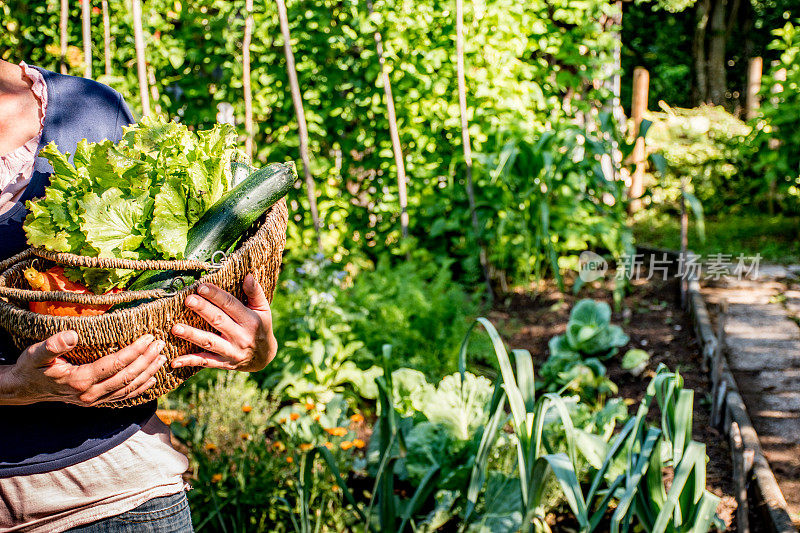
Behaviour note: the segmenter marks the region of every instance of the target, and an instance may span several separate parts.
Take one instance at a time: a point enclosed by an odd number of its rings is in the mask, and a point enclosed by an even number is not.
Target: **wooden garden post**
[[[377,29],[374,34],[375,43],[386,100],[390,134],[397,172],[399,199],[401,214],[401,232],[403,239],[408,237],[409,216],[407,209],[407,194],[406,185],[407,181],[404,163],[404,158],[400,142],[393,96],[389,74],[385,66],[385,61],[383,54],[382,37]],[[373,12],[373,5],[372,0],[367,0],[367,5],[370,16]]]
[[[92,78],[92,62],[91,37],[90,0],[81,0],[82,22],[82,34],[84,57],[84,78]]]
[[[110,21],[108,0],[102,0],[101,4],[102,6],[103,31],[104,43],[104,52],[105,74],[107,76],[111,76],[112,72],[111,61],[111,54]]]
[[[60,70],[61,74],[68,74],[66,58],[68,44],[68,19],[69,11],[68,0],[61,0],[60,7]]]
[[[632,105],[632,116],[634,129],[635,145],[632,154],[632,161],[635,166],[629,190],[630,206],[630,212],[637,211],[641,206],[640,198],[644,192],[645,150],[644,138],[639,137],[641,124],[648,106],[649,72],[641,67],[636,67],[634,71]]]
[[[253,122],[252,101],[251,78],[250,51],[254,21],[253,20],[253,0],[246,0],[245,6],[246,16],[243,43],[243,84],[245,111],[245,128],[246,132],[245,149],[246,154],[249,160],[252,161],[253,149]]]
[[[290,34],[286,6],[284,0],[276,0],[281,30],[284,42],[284,50],[293,103],[297,117],[300,142],[300,153],[303,165],[311,214],[317,238],[318,248],[322,251],[321,228],[316,200],[315,185],[310,169],[308,133],[293,53],[291,47]]]
[[[745,107],[746,107],[746,119],[750,120],[756,117],[759,104],[759,100],[758,95],[761,87],[762,69],[762,57],[754,57],[749,59],[748,67],[747,88]]]
[[[137,55],[137,71],[140,88],[140,95],[143,115],[149,115],[150,111],[150,106],[148,90],[148,84],[145,57],[145,47],[143,37],[141,7],[140,0],[132,0],[132,12],[134,31],[136,55]]]
[[[456,44],[457,66],[457,77],[463,151],[466,170],[466,190],[468,198],[472,223],[476,239],[479,244],[479,257],[485,280],[488,300],[493,301],[494,297],[489,271],[487,252],[480,235],[480,228],[477,215],[472,175],[472,164],[471,143],[468,126],[464,58],[463,0],[456,0]]]

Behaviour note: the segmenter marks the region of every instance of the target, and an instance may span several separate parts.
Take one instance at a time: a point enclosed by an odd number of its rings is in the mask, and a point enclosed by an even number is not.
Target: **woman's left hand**
[[[173,334],[198,346],[203,351],[178,357],[170,363],[173,368],[195,366],[253,372],[263,369],[275,356],[277,351],[277,342],[272,329],[272,318],[269,304],[263,290],[252,275],[248,274],[244,281],[244,290],[248,301],[246,305],[227,292],[212,284],[207,283],[200,285],[196,295],[191,295],[186,298],[185,305],[199,315],[220,334],[215,334],[183,324],[175,324],[172,329]]]

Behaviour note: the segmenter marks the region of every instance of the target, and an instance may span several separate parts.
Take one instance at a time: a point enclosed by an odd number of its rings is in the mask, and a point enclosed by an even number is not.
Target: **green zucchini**
[[[257,220],[274,204],[288,193],[297,179],[297,173],[293,161],[288,163],[274,163],[250,173],[244,180],[229,191],[206,212],[188,232],[185,259],[207,262],[212,260],[218,251],[228,252]],[[187,287],[200,275],[185,272],[167,271],[147,271],[138,276],[127,288],[127,290],[172,289],[182,287],[176,284],[176,278],[180,278]],[[115,306],[111,310],[130,307],[141,304],[142,300]]]

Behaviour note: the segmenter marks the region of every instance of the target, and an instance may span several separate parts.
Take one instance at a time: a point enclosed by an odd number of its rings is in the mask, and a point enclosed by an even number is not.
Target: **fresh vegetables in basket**
[[[51,291],[59,291],[72,292],[81,294],[90,292],[86,287],[79,283],[73,282],[65,276],[63,267],[55,266],[41,273],[32,267],[27,268],[23,273],[32,290]],[[102,314],[109,309],[111,305],[89,304],[82,304],[63,302],[55,302],[45,301],[43,302],[29,302],[30,310],[37,313],[61,316],[93,316]],[[119,292],[118,288],[108,292]]]
[[[74,164],[51,143],[40,153],[50,161],[54,170],[44,197],[28,204],[30,212],[24,226],[29,245],[53,251],[96,257],[147,260],[191,259],[209,261],[217,250],[229,251],[255,221],[288,192],[297,177],[293,164],[273,164],[257,171],[237,162],[240,153],[236,146],[236,132],[231,125],[217,125],[208,131],[190,131],[185,125],[147,117],[139,124],[126,128],[122,140],[116,145],[108,141],[97,143],[79,142],[73,159]],[[67,267],[57,273],[73,285],[55,284],[56,290],[87,290],[99,294],[122,288],[134,289],[162,287],[176,276],[175,272],[146,272],[131,283],[137,272],[133,270]],[[73,305],[76,314],[95,314],[104,310]],[[40,312],[53,311],[53,302],[44,302]],[[234,187],[237,178],[244,180]]]

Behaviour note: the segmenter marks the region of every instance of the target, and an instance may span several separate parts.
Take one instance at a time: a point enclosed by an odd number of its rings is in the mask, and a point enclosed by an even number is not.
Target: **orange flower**
[[[335,484],[332,486],[332,490],[335,492],[340,490],[339,486]]]
[[[343,441],[340,443],[340,447],[344,450],[347,450],[351,448],[353,445],[354,444],[350,441]]]
[[[276,451],[282,452],[285,450],[285,446],[281,441],[277,441],[272,444],[273,449],[278,450]]]
[[[247,413],[251,412],[252,410],[252,406],[246,404],[242,406],[242,412]]]
[[[331,442],[327,442],[327,440],[324,444],[325,447],[330,450],[333,449],[333,444]]]
[[[240,434],[240,438],[243,440],[249,440],[250,438],[250,434],[245,432],[244,432]]]
[[[293,457],[289,456],[286,459],[287,463],[292,464],[294,460],[293,461]]]
[[[101,9],[95,6],[95,7],[92,8],[92,13],[93,15],[97,15],[101,14]]]
[[[216,451],[218,449],[216,445],[215,444],[211,442],[207,442],[204,446],[205,449],[210,452]]]
[[[300,414],[298,413],[291,413],[290,415],[290,419],[293,421],[295,421],[300,418]]]
[[[306,410],[309,411],[313,410],[315,408],[315,404],[312,402],[306,402],[305,407]]]
[[[211,482],[213,483],[217,483],[221,481],[223,477],[221,473],[215,473],[211,478]]]
[[[364,417],[362,414],[356,413],[350,417],[350,420],[354,423],[359,423],[364,422]]]
[[[318,413],[314,415],[313,418],[314,421],[319,422],[320,418],[320,414]]]
[[[287,422],[287,418],[285,417],[283,417],[278,420],[279,425],[280,424],[285,424]]]
[[[305,452],[311,450],[313,447],[313,445],[309,443],[301,443],[299,446],[300,450]]]
[[[365,447],[366,443],[361,439],[355,438],[357,439],[353,439],[352,443],[354,447],[360,449]]]
[[[347,429],[343,427],[336,427],[334,428],[325,428],[325,431],[329,434],[333,436],[344,437],[347,433]]]

